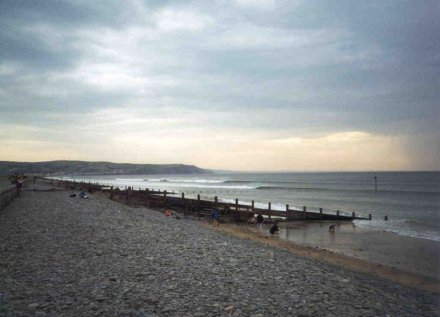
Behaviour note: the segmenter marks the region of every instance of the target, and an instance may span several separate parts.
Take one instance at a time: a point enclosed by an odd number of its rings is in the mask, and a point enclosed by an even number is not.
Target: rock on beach
[[[439,316],[438,295],[413,289],[368,274],[358,273],[300,256],[253,241],[237,238],[203,226],[193,220],[165,218],[161,213],[143,208],[130,208],[99,195],[90,195],[89,199],[69,198],[70,191],[38,192],[24,192],[0,213],[0,316],[397,316]]]

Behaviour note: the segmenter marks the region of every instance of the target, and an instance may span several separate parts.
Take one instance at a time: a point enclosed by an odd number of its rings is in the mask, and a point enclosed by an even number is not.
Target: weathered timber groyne
[[[198,194],[196,198],[186,198],[184,193],[179,193],[164,191],[156,191],[148,189],[141,190],[141,189],[136,190],[130,187],[124,189],[114,188],[111,186],[88,182],[81,182],[51,179],[45,179],[60,187],[71,189],[84,189],[90,192],[102,192],[107,195],[111,199],[133,206],[144,206],[149,208],[158,209],[169,208],[185,214],[200,216],[207,216],[215,208],[219,210],[223,220],[234,221],[246,221],[257,213],[267,216],[270,220],[273,217],[283,217],[286,221],[305,220],[311,221],[328,220],[339,221],[366,220],[371,219],[371,213],[368,218],[357,216],[353,211],[351,215],[343,215],[338,211],[334,214],[324,213],[322,208],[317,212],[308,211],[305,205],[302,210],[292,209],[287,205],[285,211],[277,210],[273,210],[268,202],[268,208],[256,208],[253,200],[251,205],[239,203],[237,198],[234,203],[221,202],[216,195],[214,201],[202,200]]]
[[[0,210],[7,206],[11,200],[12,200],[20,195],[20,192],[21,188],[17,188],[17,184],[12,184],[3,188],[0,188]],[[26,178],[28,179],[24,179],[21,183],[22,188],[26,187],[32,180],[33,182],[33,178]]]

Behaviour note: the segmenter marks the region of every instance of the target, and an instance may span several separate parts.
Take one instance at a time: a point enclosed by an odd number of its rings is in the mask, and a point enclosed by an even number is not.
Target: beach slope
[[[297,255],[284,250],[207,228],[194,221],[170,219],[155,211],[142,208],[135,209],[116,203],[98,195],[91,195],[89,199],[70,198],[67,191],[41,192],[27,191],[0,212],[0,315],[77,316],[230,316],[285,316],[289,315],[338,316],[433,316],[440,315],[436,294],[418,290],[379,278],[374,275],[357,272]]]

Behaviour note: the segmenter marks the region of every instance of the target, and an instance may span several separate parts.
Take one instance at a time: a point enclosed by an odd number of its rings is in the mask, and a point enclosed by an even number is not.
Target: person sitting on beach
[[[214,208],[211,213],[211,218],[213,226],[217,226],[218,228],[219,224],[218,220],[219,218],[219,213],[218,209]]]
[[[172,217],[172,214],[170,210],[168,209],[167,208],[164,212],[164,216],[167,217]]]
[[[257,218],[256,216],[257,230],[258,233],[261,237],[263,234],[263,229],[264,217],[260,214],[258,214]]]
[[[333,224],[329,226],[329,232],[335,232],[335,225]]]
[[[88,197],[88,196],[85,190],[81,190],[79,196],[81,198],[87,199]]]
[[[279,229],[279,225],[278,227],[277,222],[274,222],[272,226],[269,231],[270,231],[271,236],[274,237],[277,233],[278,235]]]

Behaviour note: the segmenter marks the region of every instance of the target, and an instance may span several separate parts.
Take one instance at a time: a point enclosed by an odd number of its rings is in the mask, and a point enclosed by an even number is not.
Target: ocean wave
[[[361,227],[377,230],[392,232],[404,236],[425,239],[436,241],[440,241],[440,234],[438,226],[433,226],[427,227],[425,222],[423,222],[411,219],[400,219],[384,221],[385,220],[374,220],[356,220],[353,222]],[[436,229],[438,230],[431,230]]]
[[[289,190],[294,191],[292,190],[303,191],[320,191],[343,192],[348,192],[367,193],[388,194],[386,193],[395,194],[420,194],[435,195],[439,195],[440,192],[419,191],[399,190],[378,190],[377,192],[373,189],[361,189],[339,188],[330,188],[308,187],[299,187],[277,186],[270,186],[265,185],[261,186],[256,186],[256,190],[285,190],[283,191]]]
[[[285,204],[277,203],[272,203],[271,205],[271,209],[276,211],[280,211],[281,212],[286,210],[286,206]],[[256,202],[254,202],[254,207],[260,209],[268,209],[268,203]],[[227,203],[235,204],[235,199],[231,199],[225,198],[226,199],[220,198],[219,201]],[[251,206],[253,202],[249,201],[245,201],[239,200],[239,204],[247,205]],[[291,209],[299,210],[303,208],[301,206],[301,208],[293,206],[288,207]]]
[[[169,178],[171,179],[145,179],[142,181],[149,182],[160,182],[179,183],[183,183],[187,184],[194,183],[200,183],[215,184],[224,183],[224,181],[223,180],[219,180],[199,179],[175,179]]]
[[[223,181],[223,183],[250,183],[254,182],[255,184],[255,181],[239,180],[225,180],[227,181]]]
[[[299,187],[295,187],[277,186],[257,186],[256,189],[259,190],[318,190],[316,191],[330,190],[326,188],[315,188]]]

